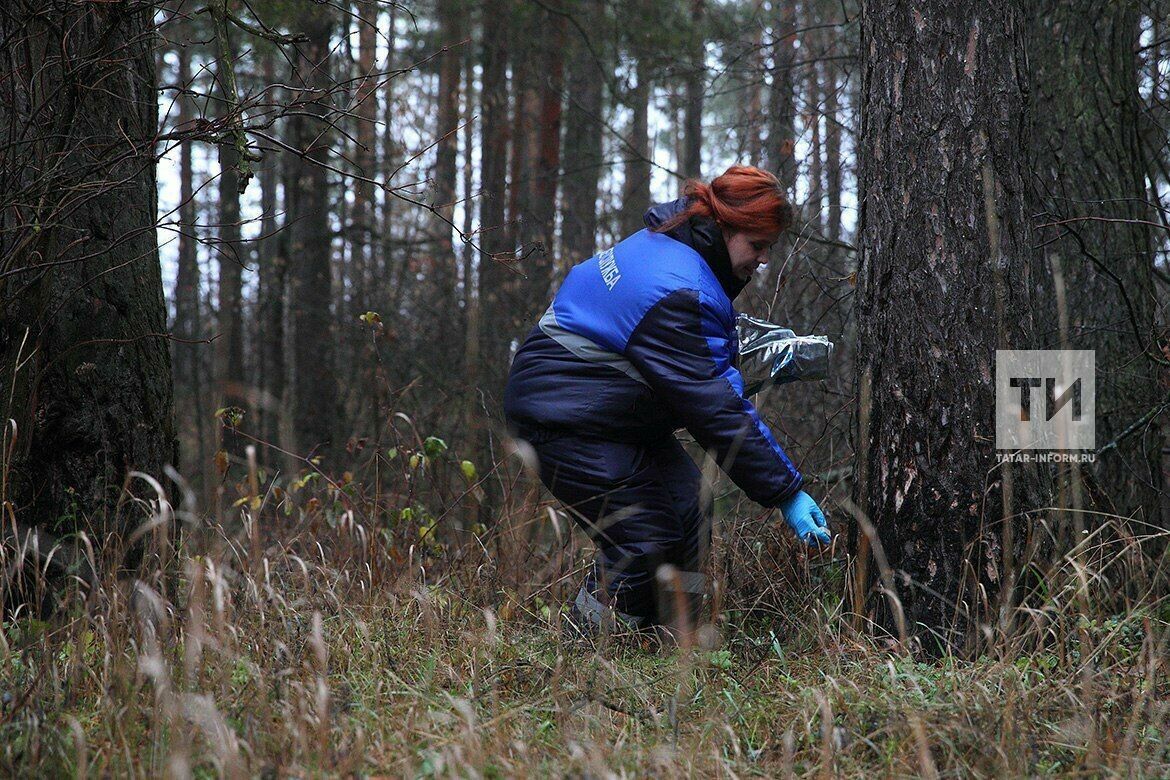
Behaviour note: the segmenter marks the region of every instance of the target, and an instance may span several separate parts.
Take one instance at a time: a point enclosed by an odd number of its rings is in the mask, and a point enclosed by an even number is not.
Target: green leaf
[[[460,464],[460,468],[463,475],[468,482],[472,482],[476,479],[477,473],[475,465],[469,460],[462,460]]]
[[[424,442],[424,450],[429,457],[437,457],[443,452],[447,450],[447,445],[443,439],[433,436],[429,436]]]

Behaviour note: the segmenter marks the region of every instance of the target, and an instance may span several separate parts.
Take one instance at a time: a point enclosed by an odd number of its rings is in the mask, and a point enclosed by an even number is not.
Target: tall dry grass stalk
[[[544,501],[514,457],[482,475],[459,476],[437,451],[411,465],[420,443],[376,460],[379,487],[350,475],[265,480],[250,455],[234,507],[219,522],[197,508],[175,474],[171,497],[157,480],[152,501],[129,501],[122,511],[137,513],[142,563],[131,573],[97,558],[84,536],[45,548],[46,538],[10,529],[3,552],[8,612],[0,638],[0,772],[10,774],[154,776],[401,775],[787,775],[1015,776],[1052,773],[1158,776],[1170,774],[1170,693],[1166,665],[1170,626],[1166,559],[1142,553],[1166,533],[1102,515],[1063,557],[1019,580],[1031,583],[1007,633],[996,633],[981,657],[922,663],[893,641],[893,653],[850,608],[854,579],[844,553],[814,558],[792,544],[777,519],[721,494],[710,571],[716,596],[708,627],[680,623],[679,647],[666,647],[620,634],[596,643],[561,638],[561,606],[575,591],[589,554],[560,509]],[[494,526],[476,526],[474,484],[496,479],[501,497]],[[1040,528],[1056,537],[1075,509],[1052,508]],[[71,562],[67,574],[50,582],[54,560]]]

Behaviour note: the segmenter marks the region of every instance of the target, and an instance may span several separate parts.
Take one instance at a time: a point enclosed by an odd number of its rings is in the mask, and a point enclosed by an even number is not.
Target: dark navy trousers
[[[530,430],[519,433],[537,452],[542,483],[562,502],[596,545],[599,552],[587,587],[619,612],[660,623],[656,575],[659,565],[668,562],[686,573],[699,570],[709,550],[711,530],[711,506],[701,501],[701,472],[672,433],[652,442],[624,443],[570,433]]]

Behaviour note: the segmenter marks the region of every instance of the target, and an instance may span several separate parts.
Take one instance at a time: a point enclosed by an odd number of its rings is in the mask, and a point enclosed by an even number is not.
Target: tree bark
[[[1022,175],[1025,169],[1022,10],[1016,0],[972,4],[949,0],[921,4],[901,1],[866,4],[862,17],[863,106],[860,146],[860,260],[857,309],[858,457],[854,498],[875,528],[889,571],[870,566],[871,580],[887,590],[874,598],[880,624],[892,632],[914,636],[930,650],[962,647],[982,623],[994,623],[998,592],[1011,590],[1012,552],[1035,523],[1003,519],[1041,505],[1039,476],[1033,469],[997,466],[994,451],[995,349],[1032,349],[1033,266]],[[895,589],[900,608],[889,595]]]
[[[435,172],[434,205],[438,215],[432,220],[436,240],[427,281],[426,311],[422,313],[430,332],[449,332],[448,336],[432,346],[438,352],[424,364],[438,372],[429,380],[437,383],[459,363],[463,328],[457,293],[458,266],[453,244],[453,221],[457,187],[462,51],[458,44],[465,37],[462,0],[440,0],[438,7],[439,41],[444,50],[439,56],[438,105],[435,133],[437,139]]]
[[[328,110],[323,91],[330,89],[330,36],[332,21],[329,9],[318,9],[306,14],[302,24],[309,41],[298,45],[295,61],[294,85],[302,90],[303,112],[294,117],[292,127],[299,156],[292,163],[296,186],[290,201],[291,239],[288,285],[287,345],[288,378],[287,385],[294,451],[301,455],[329,450],[333,442],[338,388],[331,361],[334,330],[331,311],[332,233],[329,224],[328,180],[324,166],[329,160],[329,132],[326,116]]]
[[[684,143],[682,165],[682,172],[685,176],[693,178],[702,178],[702,126],[704,99],[706,83],[706,49],[704,32],[706,28],[705,10],[705,0],[691,0],[691,21],[693,28],[691,45],[692,53],[692,61],[685,80]]]
[[[562,236],[563,255],[570,264],[592,256],[596,250],[598,188],[602,159],[603,100],[601,63],[596,59],[599,55],[595,43],[592,51],[583,33],[575,31],[569,44],[568,85],[568,106],[565,119]],[[605,11],[601,0],[583,0],[579,6],[581,18],[597,21],[604,19]]]
[[[804,207],[808,227],[816,234],[821,234],[824,222],[823,205],[824,196],[821,124],[821,88],[818,70],[818,63],[814,61],[807,64],[807,73],[804,100],[804,123],[809,139],[807,200]],[[819,36],[811,35],[805,40],[810,44],[819,40]],[[819,53],[809,50],[808,56],[817,57]]]
[[[482,144],[481,246],[492,258],[480,258],[480,320],[490,323],[510,322],[511,289],[516,284],[506,226],[504,210],[506,201],[507,149],[509,131],[505,36],[507,12],[510,4],[505,0],[483,0],[483,11]],[[502,397],[512,335],[506,327],[493,326],[480,329],[482,340],[478,356],[480,385],[489,396]]]
[[[786,0],[777,13],[775,1],[772,5],[775,18],[772,36],[769,95],[769,106],[766,147],[767,165],[778,177],[790,199],[795,193],[797,167],[794,153],[795,137],[795,90],[796,18],[795,3]]]
[[[1157,343],[1151,224],[1160,221],[1157,212],[1146,203],[1145,162],[1139,139],[1138,44],[1139,3],[1089,0],[1047,1],[1029,6],[1029,63],[1031,68],[1034,157],[1032,185],[1038,219],[1037,243],[1043,246],[1047,261],[1062,266],[1069,318],[1068,348],[1096,351],[1096,446],[1104,446],[1165,400],[1165,392],[1158,389],[1158,373],[1167,364]],[[1163,484],[1159,466],[1163,436],[1160,419],[1101,455],[1089,471],[1100,491],[1101,509],[1162,527],[1159,496]],[[1054,348],[1061,347],[1061,334],[1050,332],[1046,342]]]
[[[564,15],[544,13],[543,20],[547,35],[542,37],[541,64],[538,88],[540,109],[538,118],[536,160],[531,209],[532,234],[541,247],[531,252],[525,264],[527,279],[520,324],[528,323],[547,305],[556,257],[556,220],[558,184],[561,166],[561,131],[563,108],[564,49],[566,21]]]
[[[650,205],[651,149],[649,137],[649,103],[651,98],[650,69],[646,56],[639,56],[636,68],[636,84],[629,97],[629,104],[633,116],[625,150],[624,179],[622,194],[621,219],[622,235],[629,235],[643,228],[643,215]]]
[[[258,243],[259,278],[258,301],[259,399],[257,406],[259,421],[257,432],[267,442],[280,446],[285,376],[284,353],[284,300],[287,270],[288,237],[285,233],[277,234],[278,190],[282,167],[278,158],[271,153],[262,163],[259,174],[261,197],[261,237]],[[266,52],[263,59],[263,69],[266,85],[274,85],[277,80],[273,52]],[[264,451],[260,454],[267,462],[271,457],[271,452]],[[286,206],[289,194],[285,192]]]
[[[217,234],[215,248],[218,261],[218,289],[216,357],[215,375],[218,407],[230,410],[221,417],[219,447],[238,460],[243,458],[245,441],[235,434],[235,410],[239,410],[242,425],[249,406],[243,354],[242,277],[244,258],[241,248],[240,213],[240,156],[234,133],[223,132],[225,141],[218,144],[219,165]],[[219,118],[225,128],[236,125],[237,104],[234,53],[230,40],[229,26],[221,11],[215,11],[217,44],[216,69],[216,91]],[[221,8],[226,8],[226,0],[220,0]],[[253,421],[245,420],[250,428]]]
[[[192,141],[180,141],[180,191],[177,271],[174,295],[175,313],[172,330],[177,339],[172,346],[176,392],[177,419],[190,426],[190,434],[195,438],[192,452],[186,453],[195,464],[193,476],[209,465],[205,427],[209,414],[203,390],[203,375],[201,356],[204,346],[195,342],[203,337],[203,325],[200,301],[200,270],[198,260],[197,221],[197,206],[193,183]],[[189,46],[176,46],[178,84],[191,89],[190,52]],[[182,127],[193,119],[190,97],[176,97],[177,109],[176,125]]]
[[[0,88],[0,124],[6,137],[23,137],[29,142],[10,146],[0,161],[0,379],[5,387],[0,418],[15,421],[15,429],[5,425],[0,470],[6,476],[2,501],[13,509],[19,522],[54,532],[86,531],[99,549],[145,520],[129,508],[117,510],[130,470],[144,471],[163,480],[163,467],[175,463],[171,360],[165,333],[166,319],[156,235],[155,140],[158,121],[152,9],[132,2],[86,3],[10,0],[0,18],[0,55],[6,76]],[[136,492],[154,495],[140,480],[129,480]]]
[[[826,236],[832,241],[842,241],[842,218],[841,207],[843,188],[843,163],[841,155],[841,122],[839,86],[837,78],[837,68],[832,61],[824,62],[825,70],[825,167],[827,187],[827,223]]]
[[[363,177],[377,179],[377,90],[380,78],[377,74],[376,46],[378,34],[377,5],[370,2],[359,2],[357,16],[359,47],[358,57],[359,79],[356,98],[356,163]],[[353,243],[354,312],[363,313],[372,305],[369,286],[375,278],[377,245],[375,241],[375,188],[372,182],[358,181],[354,187],[353,228],[351,232]]]

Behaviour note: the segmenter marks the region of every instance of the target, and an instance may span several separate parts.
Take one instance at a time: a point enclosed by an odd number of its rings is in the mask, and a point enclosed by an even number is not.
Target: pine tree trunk
[[[515,284],[515,273],[512,268],[509,240],[504,222],[505,216],[508,135],[510,127],[508,120],[508,95],[506,74],[507,56],[505,36],[507,14],[510,4],[505,0],[484,0],[483,8],[482,147],[481,246],[492,258],[480,257],[480,320],[493,326],[481,328],[481,344],[477,374],[480,378],[480,386],[489,397],[501,398],[507,370],[511,335],[506,327],[498,327],[496,323],[511,322],[511,289]]]
[[[705,17],[705,0],[691,0],[691,24],[693,24],[692,40],[693,60],[687,72],[685,83],[684,146],[682,162],[682,173],[687,177],[702,178],[702,126],[704,99],[706,83],[706,51],[704,34],[707,23]]]
[[[217,233],[215,251],[218,261],[218,288],[216,359],[217,404],[222,409],[239,410],[242,423],[251,429],[253,421],[246,418],[248,404],[243,355],[242,275],[244,261],[240,233],[240,156],[236,147],[234,134],[225,133],[225,140],[218,145],[219,164]],[[232,46],[229,38],[228,23],[216,24],[217,45],[216,70],[216,90],[222,126],[227,129],[235,124],[234,112],[237,104]],[[234,414],[228,411],[220,427],[220,447],[238,460],[243,458],[244,440],[234,434],[234,425],[227,424]]]
[[[429,381],[437,384],[458,365],[463,338],[462,315],[457,298],[458,264],[452,241],[454,228],[452,224],[457,187],[462,51],[458,44],[465,37],[462,4],[462,0],[440,0],[438,10],[440,44],[447,49],[439,55],[438,106],[435,133],[437,139],[434,196],[434,207],[438,214],[432,221],[436,240],[432,257],[432,266],[428,275],[425,318],[430,332],[446,332],[446,337],[432,345],[436,352],[423,368],[434,372]]]
[[[651,98],[650,69],[645,56],[641,56],[636,67],[636,84],[629,99],[633,116],[629,136],[625,146],[624,181],[622,194],[621,225],[623,237],[644,228],[643,215],[650,205],[651,151],[649,137],[649,103]]]
[[[7,461],[13,429],[5,424],[0,469],[5,475],[3,502],[15,512],[18,522],[53,532],[87,531],[98,549],[111,543],[111,534],[125,534],[147,519],[131,507],[116,510],[131,469],[164,479],[163,468],[176,462],[171,364],[156,234],[155,140],[158,123],[152,9],[132,2],[85,3],[9,0],[0,19],[0,55],[6,75],[0,88],[0,126],[7,137],[24,137],[29,143],[11,146],[0,162],[0,375],[4,388],[0,419],[15,421],[13,460]],[[141,480],[129,480],[136,493],[153,495]]]
[[[842,218],[841,207],[843,188],[843,178],[841,150],[841,122],[839,84],[837,78],[837,66],[831,61],[825,63],[825,162],[827,189],[827,222],[826,236],[832,241],[842,241]]]
[[[534,238],[542,247],[532,252],[525,263],[527,279],[520,322],[521,328],[543,310],[547,304],[556,256],[556,218],[558,185],[561,163],[561,127],[563,114],[565,17],[559,14],[543,14],[546,35],[542,36],[541,65],[538,87],[540,106],[538,119],[535,175],[532,189],[533,195],[530,212]]]
[[[785,0],[778,12],[774,1],[772,7],[775,18],[772,36],[768,119],[766,148],[768,168],[776,174],[790,197],[795,193],[797,167],[794,153],[795,139],[795,92],[796,16],[795,3]]]
[[[816,61],[807,63],[807,74],[804,99],[804,125],[809,139],[807,200],[804,207],[804,212],[808,227],[815,235],[822,234],[824,221],[823,204],[824,197],[821,124],[822,96],[818,68]],[[807,41],[811,43],[819,40],[818,36],[810,35]],[[810,51],[808,56],[816,57],[818,52]]]
[[[362,178],[377,179],[377,99],[376,92],[380,78],[377,74],[376,47],[378,34],[377,7],[374,3],[359,2],[357,16],[359,47],[358,57],[359,79],[356,98],[356,149],[355,161]],[[353,229],[351,233],[353,244],[354,311],[361,314],[372,306],[369,286],[375,279],[377,245],[375,241],[375,187],[371,181],[357,181],[354,187]],[[368,363],[368,355],[359,359]]]
[[[259,277],[258,302],[259,394],[258,414],[259,418],[258,433],[267,442],[280,446],[280,424],[285,378],[284,351],[284,297],[287,271],[288,241],[287,234],[277,234],[278,191],[281,168],[279,157],[269,153],[260,164],[259,179],[261,203],[261,237],[258,243]],[[270,51],[264,55],[263,70],[266,85],[276,84],[275,59]],[[265,462],[272,462],[272,452],[265,450],[260,453]]]
[[[205,427],[210,414],[203,391],[203,373],[200,367],[200,355],[205,346],[194,342],[204,337],[200,299],[200,271],[198,259],[196,200],[193,183],[194,178],[192,152],[193,142],[185,140],[180,143],[180,185],[178,257],[175,291],[175,316],[172,331],[178,340],[172,346],[176,390],[176,409],[181,443],[193,435],[195,447],[187,454],[194,463],[191,475],[198,474],[209,465]],[[190,47],[176,46],[178,84],[190,89],[192,80],[190,69]],[[193,119],[190,99],[183,96],[177,98],[176,126],[181,127]],[[180,459],[186,469],[190,465],[185,457]],[[183,429],[190,430],[189,434],[183,436]]]
[[[1063,272],[1070,324],[1068,348],[1096,351],[1096,446],[1104,446],[1165,400],[1165,392],[1158,389],[1158,375],[1166,364],[1156,340],[1151,223],[1158,223],[1158,213],[1145,203],[1145,164],[1138,134],[1140,103],[1137,60],[1139,4],[1133,1],[1051,0],[1030,6],[1029,55],[1032,88],[1035,189],[1038,238],[1049,264],[1058,263]],[[1160,526],[1162,427],[1158,419],[1101,456],[1089,470],[1103,499],[1096,508]],[[1051,333],[1047,340],[1053,349],[1060,346],[1061,334]]]
[[[994,450],[995,350],[1033,348],[1031,293],[1036,272],[1025,213],[1023,132],[1025,112],[1021,7],[1015,0],[995,0],[980,4],[941,0],[924,4],[903,1],[867,4],[862,17],[863,106],[859,149],[861,221],[857,311],[858,457],[855,499],[874,526],[890,568],[887,579],[871,564],[870,579],[896,591],[900,608],[886,594],[871,597],[881,625],[898,635],[903,613],[906,632],[934,651],[963,645],[984,622],[994,624],[998,593],[1011,590],[1012,550],[1021,548],[1020,536],[1039,525],[1017,517],[1014,532],[1005,517],[1041,505],[1039,474],[1023,467],[997,467]]]
[[[564,199],[562,237],[563,256],[569,264],[593,256],[596,247],[598,186],[602,160],[603,105],[601,64],[597,60],[598,52],[590,50],[582,36],[574,31],[569,45],[568,84],[569,91],[564,143]],[[587,19],[604,19],[604,7],[599,0],[581,0],[581,12]]]
[[[328,163],[330,133],[324,122],[328,108],[320,91],[330,88],[330,36],[332,21],[329,9],[317,9],[302,21],[309,41],[298,45],[293,85],[303,88],[316,88],[317,92],[302,91],[303,113],[293,118],[293,134],[300,156],[291,162],[296,182],[290,205],[291,239],[288,281],[287,356],[289,405],[294,451],[303,456],[329,448],[334,436],[338,388],[332,365],[334,330],[330,306],[332,286],[332,233],[329,223],[328,179],[323,165]]]

